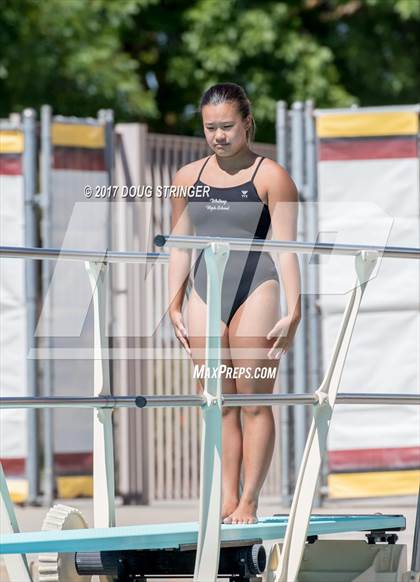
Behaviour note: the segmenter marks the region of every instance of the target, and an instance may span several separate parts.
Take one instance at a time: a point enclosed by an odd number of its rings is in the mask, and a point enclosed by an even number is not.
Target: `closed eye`
[[[233,124],[228,124],[230,125],[224,125],[223,124],[222,129],[225,129],[223,130],[229,129],[233,127]],[[214,131],[218,128],[216,128],[212,126],[206,126],[206,129],[209,131]]]

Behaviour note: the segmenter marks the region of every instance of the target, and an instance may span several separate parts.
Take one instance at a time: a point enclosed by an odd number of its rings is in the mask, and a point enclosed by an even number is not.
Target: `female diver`
[[[238,237],[265,239],[271,225],[272,239],[296,240],[298,192],[288,173],[276,162],[259,156],[249,148],[255,127],[249,101],[241,86],[231,83],[213,85],[202,96],[200,106],[205,136],[212,155],[184,166],[176,173],[173,186],[202,186],[201,192],[208,192],[204,197],[172,197],[172,234]],[[279,259],[281,274],[287,305],[287,315],[279,317],[280,294],[279,279],[272,257],[266,252],[231,251],[225,268],[222,287],[222,309],[221,334],[222,363],[232,371],[241,367],[251,372],[243,375],[232,373],[222,379],[222,392],[232,394],[272,393],[280,356],[289,349],[301,317],[299,264],[296,255],[290,252],[281,253]],[[272,458],[275,435],[273,414],[270,406],[243,406],[243,425],[241,421],[241,407],[223,407],[222,432],[222,522],[227,523],[255,523],[259,495]],[[206,270],[204,256],[200,252],[194,268],[194,282],[188,303],[188,332],[184,323],[182,308],[191,266],[191,249],[171,249],[169,267],[170,317],[176,336],[198,367],[205,364],[206,316]],[[243,488],[240,496],[240,475],[243,462]],[[272,370],[270,374],[261,374],[263,368]]]

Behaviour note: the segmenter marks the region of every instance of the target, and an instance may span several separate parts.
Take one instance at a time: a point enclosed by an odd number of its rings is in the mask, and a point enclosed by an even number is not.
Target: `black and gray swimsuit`
[[[260,159],[250,180],[240,185],[220,188],[207,185],[200,180],[204,168],[210,158],[209,156],[202,166],[195,185],[209,186],[209,194],[205,198],[193,196],[187,199],[190,216],[197,236],[233,237],[260,239],[266,239],[271,222],[268,206],[260,198],[254,184],[254,178],[264,158]],[[271,257],[267,252],[251,251],[231,251],[225,268],[222,286],[222,320],[228,325],[239,307],[259,285],[268,280],[279,280],[277,270]],[[207,296],[207,274],[203,251],[200,251],[194,269],[194,287],[199,296],[206,302]]]

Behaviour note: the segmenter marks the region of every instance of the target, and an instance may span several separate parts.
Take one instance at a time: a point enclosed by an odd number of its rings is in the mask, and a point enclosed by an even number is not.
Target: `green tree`
[[[141,73],[142,62],[123,49],[124,32],[133,22],[133,15],[150,4],[150,0],[48,0],[4,0],[0,15],[0,36],[2,48],[0,55],[0,115],[4,116],[13,111],[20,111],[25,107],[38,107],[45,103],[51,104],[56,112],[66,115],[93,116],[99,108],[112,107],[119,118],[129,118],[141,112],[145,119],[158,119],[159,115],[153,93],[145,86]],[[143,56],[147,59],[147,50]]]
[[[152,130],[162,132],[201,134],[201,123],[197,109],[201,93],[214,82],[233,81],[244,86],[251,99],[258,127],[257,138],[262,141],[274,141],[275,102],[280,99],[288,101],[313,99],[318,107],[343,107],[351,104],[366,105],[404,104],[416,102],[420,93],[420,77],[415,56],[419,43],[420,3],[416,0],[113,0],[4,0],[0,18],[0,115],[49,102],[59,114],[94,115],[100,107],[114,108],[117,120],[136,120],[148,122]]]
[[[232,80],[244,86],[250,96],[259,128],[258,139],[274,140],[275,102],[280,99],[290,102],[312,98],[318,107],[345,107],[351,105],[375,105],[415,103],[420,95],[420,78],[415,55],[419,45],[420,2],[416,0],[308,0],[281,2],[254,2],[230,0],[198,0],[185,14],[187,29],[183,35],[182,52],[173,57],[167,77],[182,88],[190,91],[194,84],[198,87],[197,100],[202,89],[216,82]]]

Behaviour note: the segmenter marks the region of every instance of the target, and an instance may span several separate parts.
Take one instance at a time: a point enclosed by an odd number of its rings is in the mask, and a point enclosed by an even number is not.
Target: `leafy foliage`
[[[0,115],[4,116],[28,106],[36,107],[49,102],[57,113],[82,116],[95,115],[98,108],[113,107],[117,119],[146,121],[154,131],[201,134],[201,123],[197,109],[201,93],[214,82],[233,81],[244,86],[251,100],[258,128],[258,140],[274,140],[275,103],[280,99],[288,101],[311,99],[320,107],[415,103],[420,93],[420,78],[415,55],[419,45],[420,3],[416,0],[290,0],[286,1],[248,0],[93,0],[4,0],[0,18],[0,37],[3,49],[0,55]]]

